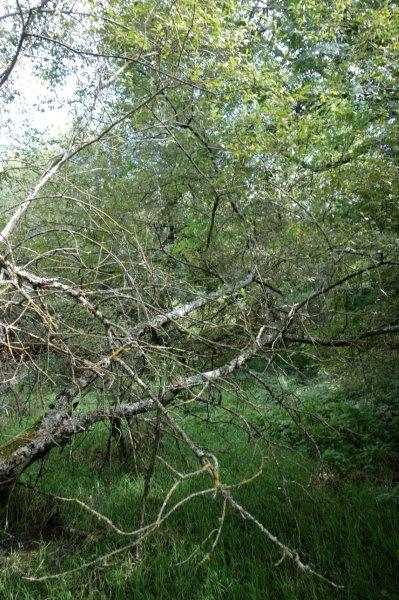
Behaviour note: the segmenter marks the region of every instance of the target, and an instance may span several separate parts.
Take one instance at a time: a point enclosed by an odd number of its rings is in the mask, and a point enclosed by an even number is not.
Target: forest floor
[[[219,543],[212,554],[204,560],[215,536],[207,537],[218,527],[222,504],[211,497],[193,499],[172,515],[158,532],[142,545],[138,562],[134,549],[128,548],[107,558],[100,558],[130,543],[130,539],[113,533],[106,524],[73,503],[56,500],[53,495],[77,498],[107,517],[121,529],[129,531],[137,526],[144,483],[143,470],[133,459],[122,460],[114,443],[111,462],[104,451],[108,432],[100,427],[75,442],[74,446],[55,451],[43,465],[36,465],[25,474],[21,485],[15,488],[3,516],[0,533],[0,598],[6,600],[49,598],[58,600],[133,599],[254,600],[284,600],[341,598],[349,600],[399,599],[398,488],[386,472],[368,473],[366,462],[384,449],[384,442],[375,431],[367,438],[368,414],[333,415],[328,422],[328,406],[337,402],[336,394],[328,396],[320,386],[294,389],[302,397],[300,419],[307,427],[313,421],[310,437],[297,435],[281,406],[272,404],[265,429],[263,416],[257,422],[264,435],[251,437],[216,407],[209,415],[205,410],[184,419],[192,436],[219,456],[223,482],[229,484],[253,475],[264,461],[261,475],[235,492],[235,498],[285,544],[298,550],[302,560],[344,588],[337,590],[311,575],[302,573],[287,559],[280,561],[281,552],[253,525],[228,509]],[[173,480],[159,462],[155,472],[147,505],[148,515],[155,514]],[[182,470],[190,470],[195,465],[184,448],[173,439],[165,438],[162,443],[162,456]],[[176,495],[176,499],[209,485],[204,478],[200,481],[186,481]],[[323,397],[322,421],[307,418],[304,409]],[[43,577],[73,569],[72,573],[38,582],[28,581],[27,576]],[[344,442],[337,432],[342,420],[349,432]],[[348,471],[347,462],[353,461],[355,467]],[[368,442],[362,445],[356,438],[360,436]],[[223,401],[233,403],[233,397]]]

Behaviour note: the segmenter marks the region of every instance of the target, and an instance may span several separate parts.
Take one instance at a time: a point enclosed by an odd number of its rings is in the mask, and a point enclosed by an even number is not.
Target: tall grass
[[[13,600],[42,598],[63,599],[190,599],[324,599],[335,598],[356,599],[399,598],[397,517],[398,508],[395,488],[325,476],[320,462],[257,440],[250,441],[245,433],[228,423],[187,418],[192,435],[219,455],[224,482],[230,483],[253,473],[264,458],[263,475],[236,492],[238,500],[286,544],[298,550],[303,560],[345,588],[337,591],[310,575],[301,574],[287,559],[276,567],[281,555],[251,523],[228,511],[221,540],[209,560],[203,561],[211,543],[201,543],[217,525],[221,507],[219,501],[207,498],[193,500],[172,516],[158,533],[143,545],[140,562],[136,563],[130,549],[103,563],[87,568],[82,565],[127,543],[78,506],[54,501],[47,493],[77,497],[107,516],[121,528],[128,530],[137,526],[144,477],[137,474],[131,462],[122,462],[115,456],[110,467],[102,457],[106,432],[101,426],[76,442],[73,447],[54,452],[45,464],[37,485],[44,495],[22,486],[15,489],[6,515],[2,515],[2,528],[7,515],[8,529],[3,529],[2,544],[8,551],[1,554],[0,598]],[[156,470],[148,504],[149,515],[155,514],[172,479],[159,464]],[[165,438],[161,453],[181,469],[192,468],[191,457],[171,439]],[[84,567],[73,574],[39,583],[23,580],[25,574],[44,575],[77,568]],[[178,498],[207,484],[205,480],[185,483]],[[38,474],[39,464],[24,475],[25,483],[33,483]]]

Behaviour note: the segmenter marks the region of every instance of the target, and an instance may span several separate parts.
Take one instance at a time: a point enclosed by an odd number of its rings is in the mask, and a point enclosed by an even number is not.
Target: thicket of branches
[[[169,513],[173,491],[183,479],[207,472],[210,479],[201,493],[215,496],[261,528],[302,570],[311,568],[236,502],[233,488],[220,480],[218,458],[183,430],[186,407],[215,402],[220,390],[233,390],[237,401],[232,413],[238,424],[251,428],[242,415],[243,405],[237,372],[261,377],[263,384],[278,371],[310,365],[315,370],[325,367],[336,377],[356,378],[361,363],[390,376],[397,348],[397,208],[398,174],[395,6],[386,2],[220,2],[216,1],[68,3],[46,1],[10,3],[0,16],[2,33],[1,102],[11,118],[15,80],[23,75],[27,62],[51,89],[64,89],[72,79],[77,90],[69,108],[73,123],[58,140],[37,138],[32,131],[14,133],[23,143],[10,151],[1,166],[0,303],[0,363],[3,397],[17,389],[19,402],[0,419],[6,431],[22,414],[30,423],[0,446],[0,486],[11,490],[23,472],[33,463],[100,422],[110,423],[111,431],[128,430],[133,419],[151,417],[154,432],[161,426],[188,445],[198,462],[198,470],[184,474],[174,471],[176,482],[165,498],[156,522],[141,522],[132,538],[134,545],[159,526]],[[250,369],[254,358],[262,360],[260,376]],[[154,435],[154,456],[160,452],[158,435]]]

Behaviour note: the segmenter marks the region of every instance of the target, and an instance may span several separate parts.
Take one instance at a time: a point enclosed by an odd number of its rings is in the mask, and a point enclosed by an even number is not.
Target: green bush
[[[396,477],[399,466],[398,402],[394,392],[384,396],[384,404],[379,397],[361,396],[361,392],[338,387],[326,382],[313,383],[300,386],[289,381],[282,384],[283,395],[278,386],[274,386],[279,403],[275,399],[267,414],[266,428],[269,435],[276,441],[319,457],[327,464],[342,473],[372,474],[380,476]],[[264,393],[257,390],[258,397]],[[265,396],[266,401],[270,403],[270,398]]]

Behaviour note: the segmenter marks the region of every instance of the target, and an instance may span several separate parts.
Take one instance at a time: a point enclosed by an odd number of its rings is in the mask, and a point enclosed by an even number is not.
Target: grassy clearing
[[[301,574],[287,561],[275,566],[280,557],[277,551],[254,526],[229,511],[220,542],[209,561],[201,562],[212,542],[201,543],[218,524],[221,505],[211,498],[195,499],[169,519],[159,534],[146,542],[140,563],[136,564],[132,552],[127,550],[103,565],[83,569],[66,577],[39,583],[25,581],[22,576],[28,573],[38,576],[75,568],[128,543],[128,538],[120,538],[79,507],[61,503],[22,487],[17,489],[8,515],[9,529],[15,536],[13,547],[7,532],[3,531],[3,546],[10,544],[8,551],[1,554],[0,599],[84,599],[131,598],[147,600],[179,598],[205,600],[228,598],[273,599],[328,598],[360,599],[399,598],[399,548],[397,532],[398,496],[396,487],[338,477],[303,452],[290,452],[258,439],[249,442],[247,434],[216,414],[208,421],[188,417],[188,425],[193,436],[219,455],[224,483],[231,483],[254,473],[264,457],[264,471],[256,481],[236,492],[237,499],[286,544],[299,550],[302,559],[312,564],[317,570],[345,587],[337,592],[311,576]],[[116,448],[112,467],[103,464],[106,429],[100,427],[75,442],[74,447],[55,452],[44,466],[45,473],[37,485],[42,491],[79,498],[107,516],[122,529],[130,530],[137,524],[139,501],[143,488],[143,477],[135,472],[134,464],[118,461]],[[160,465],[156,472],[148,507],[154,515],[173,479]],[[183,471],[194,467],[191,457],[172,440],[164,438],[162,454]],[[205,479],[185,483],[176,499],[209,483]],[[34,482],[38,465],[25,475],[25,482]]]

